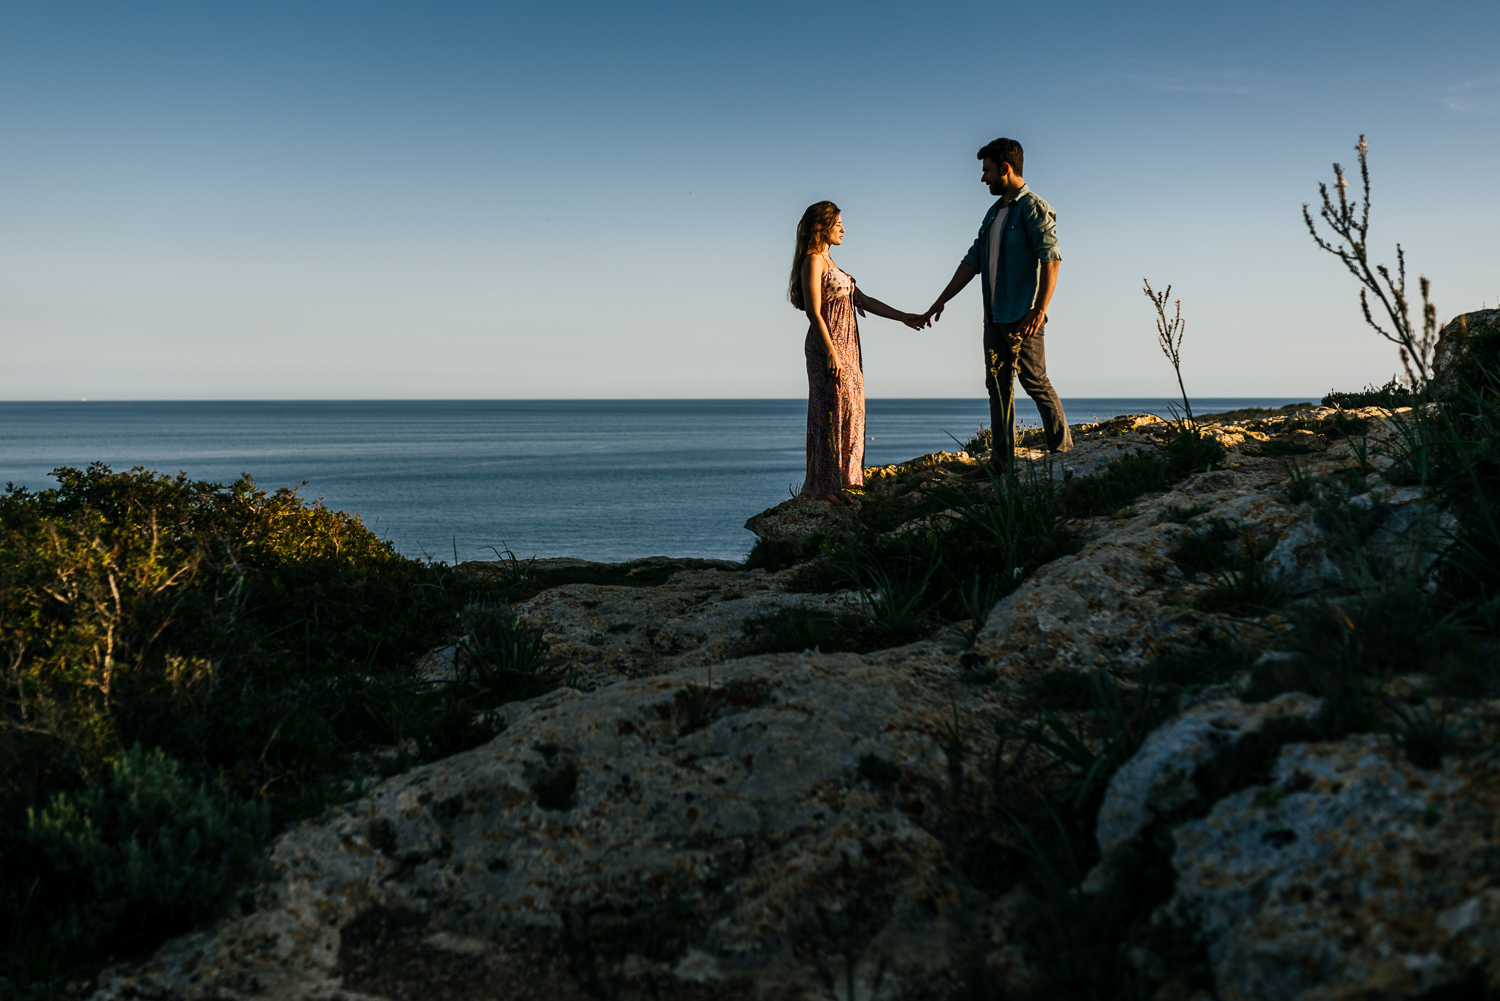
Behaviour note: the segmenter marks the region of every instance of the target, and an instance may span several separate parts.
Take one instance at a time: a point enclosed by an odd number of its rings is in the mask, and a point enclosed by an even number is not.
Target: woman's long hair
[[[805,305],[801,277],[801,266],[804,257],[821,246],[827,244],[827,235],[839,217],[840,211],[835,203],[825,200],[810,205],[803,214],[797,226],[796,243],[788,288],[788,299],[796,309],[805,310]]]

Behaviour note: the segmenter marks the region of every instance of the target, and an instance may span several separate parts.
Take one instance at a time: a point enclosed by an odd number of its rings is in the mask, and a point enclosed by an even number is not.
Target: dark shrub
[[[262,491],[247,476],[225,486],[137,469],[118,474],[97,463],[86,470],[58,469],[59,487],[36,492],[10,487],[0,498],[0,849],[0,936],[12,967],[30,977],[49,977],[94,949],[138,933],[159,938],[211,913],[266,826],[311,815],[356,790],[353,754],[414,741],[419,753],[448,753],[493,735],[474,723],[479,713],[529,688],[508,683],[517,662],[493,636],[475,656],[477,681],[424,681],[414,670],[417,656],[449,639],[461,601],[451,568],[404,558],[350,515],[301,501],[292,490]],[[527,664],[526,638],[513,632],[510,651]]]
[[[128,943],[182,931],[195,921],[213,915],[244,874],[269,823],[266,801],[234,796],[227,788],[192,781],[180,764],[159,750],[145,751],[138,744],[108,766],[97,786],[72,793],[57,793],[45,807],[28,811],[26,840],[50,869],[43,906],[54,942],[75,948],[88,948],[103,943]]]
[[[1379,407],[1391,410],[1416,405],[1417,398],[1408,387],[1401,385],[1394,376],[1387,384],[1379,388],[1368,386],[1363,391],[1351,392],[1342,392],[1330,391],[1321,401],[1322,406],[1350,410],[1371,407]]]

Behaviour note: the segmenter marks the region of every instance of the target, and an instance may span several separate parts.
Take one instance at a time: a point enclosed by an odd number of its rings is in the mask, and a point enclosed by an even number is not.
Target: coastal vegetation
[[[446,566],[403,558],[350,515],[302,500],[290,488],[268,493],[246,478],[224,485],[99,466],[58,469],[58,487],[37,492],[11,487],[0,498],[0,897],[0,941],[9,989],[23,996],[73,967],[147,947],[224,907],[269,834],[359,793],[364,781],[453,753],[492,736],[481,714],[502,702],[540,693],[555,683],[539,671],[535,638],[499,601],[505,594],[478,593]],[[458,643],[458,672],[429,680],[414,666],[420,654],[444,642]]]

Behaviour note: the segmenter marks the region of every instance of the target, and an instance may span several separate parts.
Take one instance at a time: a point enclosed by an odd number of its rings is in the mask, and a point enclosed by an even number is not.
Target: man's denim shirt
[[[985,216],[976,239],[962,262],[979,271],[983,288],[985,316],[998,324],[1018,322],[1036,302],[1041,262],[1061,261],[1056,231],[1056,216],[1052,207],[1023,184],[1005,220],[1000,242],[1001,259],[996,269],[995,290],[989,288],[989,229],[1000,209],[1003,199],[998,199]]]

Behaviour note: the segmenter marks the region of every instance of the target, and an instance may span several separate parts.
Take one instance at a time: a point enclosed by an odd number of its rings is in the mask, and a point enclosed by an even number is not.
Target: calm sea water
[[[359,515],[407,556],[465,560],[492,558],[491,546],[522,556],[572,556],[611,561],[658,555],[741,558],[754,539],[742,526],[747,517],[786,498],[803,480],[806,403],[802,400],[659,401],[380,401],[0,403],[0,480],[39,489],[54,485],[51,469],[103,461],[117,470],[137,466],[219,482],[249,472],[263,489],[306,483],[300,494]],[[988,415],[985,400],[869,400],[866,464],[884,464],[955,446],[945,430],[963,442]],[[1167,413],[1165,399],[1065,399],[1070,422],[1134,412]],[[1195,400],[1202,412],[1289,403],[1288,399]],[[1037,423],[1036,409],[1026,399],[1018,404],[1018,419]]]

